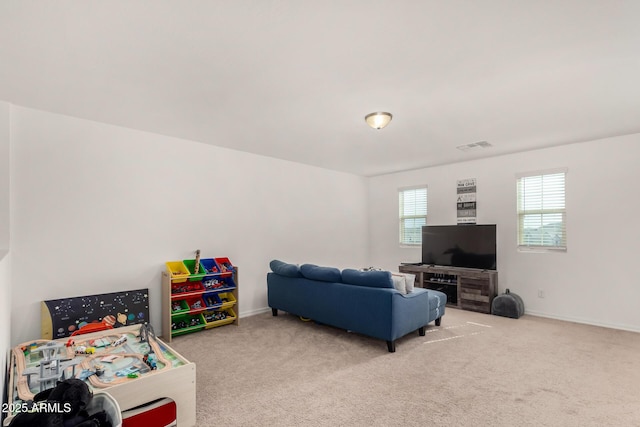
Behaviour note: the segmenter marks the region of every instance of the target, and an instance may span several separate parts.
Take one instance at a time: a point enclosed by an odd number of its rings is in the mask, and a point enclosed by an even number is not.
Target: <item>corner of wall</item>
[[[12,293],[10,276],[10,256],[9,252],[10,244],[10,161],[11,131],[11,104],[0,100],[0,322],[3,326],[0,330],[0,365],[2,369],[0,373],[0,383],[6,384],[6,372],[7,356],[10,348],[11,336],[11,305]],[[2,403],[5,398],[5,388],[3,387]]]

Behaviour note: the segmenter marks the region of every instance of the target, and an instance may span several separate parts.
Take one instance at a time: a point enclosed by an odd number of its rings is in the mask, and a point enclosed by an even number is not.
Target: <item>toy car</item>
[[[131,366],[116,372],[115,375],[119,377],[126,377],[130,375],[130,374],[134,374],[138,372],[139,370],[136,366]]]
[[[75,350],[75,353],[78,354],[94,354],[96,350],[95,347],[77,346]]]
[[[121,337],[114,342],[113,341],[112,346],[117,346],[122,344],[127,341],[127,339],[126,335],[122,335]]]

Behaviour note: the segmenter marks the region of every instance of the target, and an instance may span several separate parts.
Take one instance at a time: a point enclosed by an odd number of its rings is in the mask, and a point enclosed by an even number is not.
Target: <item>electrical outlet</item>
[[[540,289],[538,291],[538,297],[541,298],[545,298],[545,294],[544,290]]]

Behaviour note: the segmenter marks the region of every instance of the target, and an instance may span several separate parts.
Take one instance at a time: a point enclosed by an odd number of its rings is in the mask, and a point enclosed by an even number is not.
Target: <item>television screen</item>
[[[482,225],[467,225],[454,225],[422,226],[422,263],[430,265],[450,266],[493,270],[497,269],[496,224]]]

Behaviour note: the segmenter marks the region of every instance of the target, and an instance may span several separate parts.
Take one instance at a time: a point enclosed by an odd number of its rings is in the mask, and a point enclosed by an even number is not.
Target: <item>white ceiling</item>
[[[640,132],[640,1],[600,0],[434,0],[263,0],[185,1],[163,0],[41,1],[2,0],[0,4],[0,99],[20,105],[367,176],[625,134]],[[389,127],[377,132],[366,125],[364,115],[379,109],[395,115]],[[493,147],[462,152],[456,146],[487,140]]]

